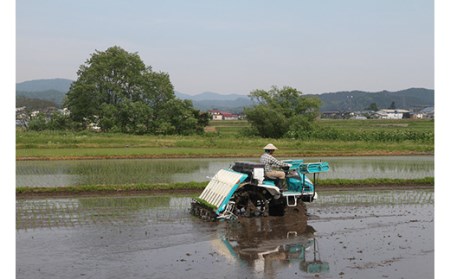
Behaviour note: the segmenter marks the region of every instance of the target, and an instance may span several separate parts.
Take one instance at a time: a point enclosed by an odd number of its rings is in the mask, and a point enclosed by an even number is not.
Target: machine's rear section
[[[243,217],[283,216],[285,213],[306,215],[306,208],[304,202],[312,202],[317,196],[315,189],[316,177],[316,173],[328,171],[328,163],[324,162],[312,163],[303,164],[303,160],[286,160],[284,161],[292,166],[286,172],[286,181],[282,186],[278,180],[264,176],[264,165],[259,163],[247,162],[237,162],[229,169],[221,169],[212,179],[208,184],[199,197],[193,200],[191,208],[191,213],[206,220],[225,219],[234,219]],[[314,184],[305,174],[313,174],[313,178]]]
[[[211,180],[198,198],[193,201],[192,204],[191,210],[193,214],[207,220],[215,219],[219,216],[229,218],[233,211],[233,202],[230,202],[231,197],[243,181],[247,178],[246,174],[235,172],[231,170],[221,169],[216,174]]]

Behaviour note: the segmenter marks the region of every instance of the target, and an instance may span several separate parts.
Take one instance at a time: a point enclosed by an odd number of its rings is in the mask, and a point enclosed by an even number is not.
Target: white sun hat
[[[267,150],[275,150],[279,149],[272,144],[270,143],[268,144],[262,149]]]

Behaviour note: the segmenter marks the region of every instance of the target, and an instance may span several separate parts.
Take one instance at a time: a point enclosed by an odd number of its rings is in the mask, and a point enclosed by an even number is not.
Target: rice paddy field
[[[181,158],[159,159],[115,159],[67,160],[16,161],[16,186],[18,193],[24,192],[24,188],[32,188],[36,191],[39,187],[60,188],[86,189],[88,186],[94,189],[96,185],[103,188],[113,186],[124,188],[125,186],[150,189],[151,185],[172,185],[186,189],[192,189],[192,187],[204,187],[210,179],[222,168],[229,168],[235,161],[259,161],[255,158]],[[374,183],[391,184],[401,184],[417,182],[421,181],[425,185],[432,185],[434,176],[434,156],[352,156],[350,157],[334,157],[306,158],[304,162],[313,162],[324,161],[328,162],[330,167],[329,171],[318,176],[321,185],[329,185],[350,184],[350,181],[355,181],[362,185]]]
[[[301,139],[264,139],[246,136],[241,132],[249,126],[245,121],[213,121],[205,135],[188,137],[109,134],[86,132],[36,132],[16,131],[16,198],[15,203],[16,279],[55,278],[271,278],[434,278],[434,122],[411,120],[391,121],[323,120],[314,134]],[[233,160],[257,158],[269,141],[278,146],[277,157],[330,160],[331,172],[320,177],[329,187],[318,188],[318,199],[308,205],[308,219],[298,219],[291,216],[243,219],[238,222],[205,222],[189,214],[190,203],[204,188],[207,177]],[[150,191],[157,185],[163,189],[174,186],[178,189],[193,187],[188,191]],[[50,192],[61,188],[74,190],[55,196]],[[21,195],[22,191],[35,191],[46,192],[42,195]],[[85,188],[83,195],[76,191]],[[381,187],[370,187],[370,182]]]
[[[17,199],[16,207],[16,278],[26,279],[55,278],[298,278],[434,278],[434,194],[433,190],[369,190],[363,191],[323,191],[319,193],[319,199],[308,205],[309,219],[298,219],[288,215],[281,217],[245,218],[237,222],[205,222],[189,214],[190,201],[194,195],[145,195],[113,197],[109,196],[87,197]]]

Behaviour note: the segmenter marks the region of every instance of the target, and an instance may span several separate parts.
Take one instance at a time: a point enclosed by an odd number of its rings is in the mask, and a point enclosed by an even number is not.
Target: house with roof
[[[405,114],[410,112],[409,110],[399,109],[381,109],[375,113],[375,116],[380,119],[402,119],[404,115]]]
[[[224,111],[218,110],[209,110],[208,113],[212,116],[212,120],[239,120],[239,115]]]
[[[421,110],[420,113],[423,114],[423,118],[435,119],[434,118],[434,106],[432,107],[427,107]]]

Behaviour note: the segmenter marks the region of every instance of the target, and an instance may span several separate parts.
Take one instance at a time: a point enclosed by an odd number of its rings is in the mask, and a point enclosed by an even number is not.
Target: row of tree
[[[320,99],[312,97],[302,97],[300,91],[291,87],[287,87],[279,88],[274,86],[269,90],[256,90],[249,93],[252,100],[256,101],[257,105],[249,108],[245,108],[244,112],[249,122],[257,135],[269,138],[279,138],[285,136],[297,138],[303,133],[308,132],[312,130],[314,121],[319,115]]]
[[[207,113],[202,113],[194,108],[191,100],[183,100],[176,98],[168,73],[153,71],[151,67],[147,67],[137,53],[130,53],[117,46],[113,46],[105,51],[96,51],[91,56],[79,69],[77,73],[78,77],[72,84],[65,100],[64,105],[70,112],[69,116],[59,115],[57,123],[50,126],[59,129],[84,128],[93,124],[100,126],[102,131],[114,131],[126,133],[143,134],[186,135],[203,132],[204,127],[208,125],[210,117]],[[319,115],[320,100],[316,98],[306,98],[301,96],[302,92],[290,87],[278,88],[274,86],[268,91],[256,90],[250,93],[250,97],[258,104],[243,111],[253,128],[253,133],[264,137],[279,138],[287,135],[295,137],[297,133],[312,129],[313,120]],[[29,129],[40,129],[50,122],[41,116],[29,124]]]

